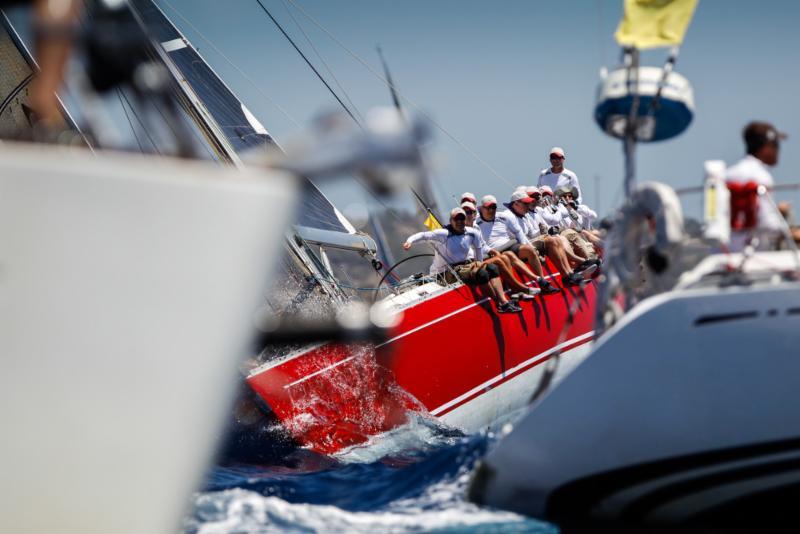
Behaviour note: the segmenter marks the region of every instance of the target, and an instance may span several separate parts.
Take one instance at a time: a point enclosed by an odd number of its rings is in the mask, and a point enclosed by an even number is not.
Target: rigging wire
[[[290,43],[302,58],[341,106],[354,121],[360,126],[362,125],[352,112],[341,99],[306,56],[271,13],[264,5],[261,0],[256,0],[257,3],[272,21],[284,36]]]
[[[322,63],[326,70],[342,93],[352,109],[363,123],[363,116],[358,109],[343,86],[333,72],[329,65],[318,50],[303,27],[294,15],[285,0],[281,0],[287,12],[297,27],[303,35],[305,39],[314,52],[317,57]]]
[[[144,123],[134,108],[131,104],[128,98],[122,91],[118,92],[118,96],[121,96],[127,104],[131,112],[134,116],[151,144],[158,155],[163,155],[152,137]],[[127,118],[127,111],[126,113],[125,113]]]
[[[366,68],[377,78],[388,87],[396,91],[399,96],[432,124],[495,176],[513,188],[513,184],[479,156],[475,152],[422,109],[422,108],[409,98],[402,93],[392,84],[387,80],[367,62],[350,49],[326,28],[313,17],[297,4],[295,0],[288,0],[295,8],[322,31],[328,35],[333,41],[352,57]],[[260,4],[261,0],[255,0]]]
[[[141,153],[144,153],[145,151],[134,126],[129,115],[126,107],[122,100],[121,91],[118,87],[116,90],[119,102],[121,106],[131,130],[131,132],[135,139]]]

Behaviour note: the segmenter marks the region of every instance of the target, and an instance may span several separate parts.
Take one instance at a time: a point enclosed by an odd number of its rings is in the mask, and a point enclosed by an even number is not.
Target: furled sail
[[[163,59],[191,101],[196,113],[202,114],[202,118],[214,131],[210,142],[222,157],[236,164],[240,163],[239,154],[246,150],[266,149],[277,144],[265,128],[217,75],[183,35],[151,0],[130,0],[130,4],[135,10],[152,38],[160,45]],[[334,232],[354,233],[355,229],[314,184],[305,179],[302,195],[302,206],[298,213],[297,225]]]

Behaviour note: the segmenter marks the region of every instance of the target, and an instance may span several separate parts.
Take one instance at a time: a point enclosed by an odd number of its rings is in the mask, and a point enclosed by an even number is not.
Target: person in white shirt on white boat
[[[514,269],[536,282],[544,295],[560,291],[545,278],[538,254],[527,238],[515,215],[506,211],[497,212],[497,199],[491,195],[486,195],[481,200],[480,217],[477,221],[477,225],[484,239],[490,247],[501,252],[511,260]],[[531,203],[532,199],[523,192],[515,192],[512,196],[511,202]]]
[[[776,165],[779,159],[780,140],[787,138],[786,134],[779,132],[771,123],[754,121],[746,126],[743,133],[747,154],[744,158],[727,169],[726,180],[731,191],[731,251],[741,251],[750,241],[759,250],[767,250],[774,249],[784,225],[781,215],[769,199],[758,197],[756,190],[757,186],[765,186],[769,192],[774,185],[774,180],[768,168]]]
[[[549,156],[551,167],[541,170],[538,180],[537,186],[540,188],[544,186],[548,186],[552,192],[564,187],[575,188],[577,192],[576,203],[582,203],[581,192],[577,175],[572,171],[564,167],[565,155],[564,149],[560,147],[554,147],[549,151]]]
[[[435,251],[434,260],[430,269],[431,274],[442,274],[446,282],[453,283],[459,280],[468,285],[485,285],[496,302],[498,313],[517,313],[522,310],[517,304],[506,297],[500,278],[500,269],[494,264],[486,265],[483,261],[485,255],[497,255],[496,251],[491,250],[482,239],[480,232],[474,228],[466,226],[466,214],[462,208],[454,208],[450,213],[450,224],[445,228],[416,233],[409,237],[403,245],[403,250],[409,250],[414,243],[426,242],[432,245]]]

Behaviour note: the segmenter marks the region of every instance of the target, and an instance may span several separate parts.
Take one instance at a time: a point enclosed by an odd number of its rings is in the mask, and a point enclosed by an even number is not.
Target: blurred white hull
[[[172,532],[178,529],[191,492],[196,489],[212,455],[235,384],[238,359],[244,356],[252,330],[252,313],[262,298],[294,207],[294,182],[285,174],[228,170],[217,165],[123,155],[93,156],[87,152],[8,145],[0,146],[0,425],[4,437],[0,444],[0,532]]]

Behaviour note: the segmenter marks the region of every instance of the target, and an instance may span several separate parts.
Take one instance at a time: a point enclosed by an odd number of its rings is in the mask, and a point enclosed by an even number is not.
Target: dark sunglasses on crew
[[[550,159],[564,159],[564,157],[556,154],[551,154],[550,157]]]
[[[463,215],[458,215],[453,218],[454,221],[460,222],[464,222],[466,221],[466,217]]]
[[[497,207],[496,203],[491,205],[486,206],[482,206],[486,209],[496,209]]]
[[[465,213],[468,214],[475,214],[476,212],[476,210],[468,209],[464,209]]]

